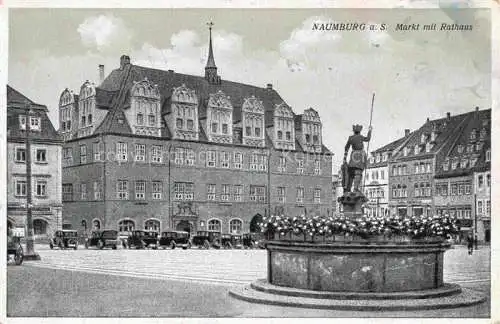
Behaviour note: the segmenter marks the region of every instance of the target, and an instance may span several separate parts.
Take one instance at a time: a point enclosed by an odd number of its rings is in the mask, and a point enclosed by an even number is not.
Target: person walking
[[[471,255],[472,255],[474,246],[474,239],[472,235],[473,234],[469,234],[467,238],[468,254]]]

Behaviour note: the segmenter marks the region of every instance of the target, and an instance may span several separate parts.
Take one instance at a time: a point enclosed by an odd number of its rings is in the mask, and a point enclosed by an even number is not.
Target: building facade
[[[26,234],[27,194],[27,175],[26,164],[27,160],[26,143],[26,122],[30,123],[30,131],[29,138],[31,149],[31,162],[32,216],[35,238],[51,235],[55,230],[62,228],[62,172],[61,167],[62,141],[53,126],[47,114],[48,110],[46,106],[35,103],[16,90],[7,85],[7,160],[8,168],[7,199],[7,226],[13,228],[24,228]],[[27,106],[31,107],[29,113],[25,110]]]
[[[72,107],[70,112],[64,112],[72,125],[60,125],[65,139],[63,154],[63,184],[64,216],[77,230],[88,230],[92,228],[110,228],[125,232],[135,229],[150,229],[155,230],[174,229],[191,231],[206,230],[226,233],[258,231],[258,224],[264,215],[277,213],[314,215],[332,213],[331,154],[322,143],[320,116],[311,107],[298,116],[269,84],[263,88],[224,80],[218,75],[210,40],[209,56],[203,77],[147,68],[131,64],[128,56],[121,56],[119,68],[112,71],[98,86],[85,81],[77,97],[67,88],[61,95],[60,114]]]
[[[463,242],[469,233],[474,233],[480,242],[489,241],[490,217],[490,188],[491,184],[490,171],[490,156],[491,110],[481,110],[477,109],[466,115],[465,125],[456,136],[445,147],[442,154],[439,154],[437,158],[435,178],[435,207],[438,214],[448,214],[456,217],[460,220],[461,228],[461,233],[458,239]]]

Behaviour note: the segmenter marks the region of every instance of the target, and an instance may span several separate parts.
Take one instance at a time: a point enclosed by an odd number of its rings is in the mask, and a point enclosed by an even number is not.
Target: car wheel
[[[146,248],[147,246],[145,242],[143,241],[141,241],[140,246],[139,248],[142,249]]]
[[[54,247],[53,243],[51,241],[49,244],[50,249],[53,249]]]
[[[176,247],[176,243],[173,241],[170,242],[170,247],[171,249],[175,249]]]
[[[232,245],[229,241],[226,246],[227,249],[232,249]]]
[[[210,245],[208,241],[209,240],[204,240],[203,247],[206,249],[210,249]]]
[[[191,249],[192,245],[191,242],[188,242],[187,247],[187,249]]]
[[[117,245],[116,244],[112,246],[112,249],[115,250],[117,249]]]
[[[99,249],[103,249],[104,247],[104,243],[102,241],[98,241],[98,247]]]
[[[85,249],[88,249],[89,246],[87,240],[85,243]]]
[[[23,250],[21,246],[19,246],[19,247],[16,251],[16,253],[14,257],[15,263],[17,265],[21,265],[23,261],[24,255]]]
[[[64,249],[64,247],[62,242],[59,242],[58,246],[60,249]]]
[[[78,247],[77,243],[75,243],[74,250],[77,250]]]

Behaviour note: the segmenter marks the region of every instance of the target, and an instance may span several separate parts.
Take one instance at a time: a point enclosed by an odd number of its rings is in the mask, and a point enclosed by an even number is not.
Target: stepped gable
[[[20,139],[25,138],[26,132],[20,128],[19,115],[25,115],[25,109],[26,103],[30,104],[32,109],[31,114],[40,118],[41,126],[40,131],[32,132],[30,133],[36,133],[36,137],[32,137],[38,141],[42,140],[60,142],[62,140],[54,127],[47,114],[48,110],[46,106],[36,103],[7,84],[7,134],[9,139],[19,138]]]

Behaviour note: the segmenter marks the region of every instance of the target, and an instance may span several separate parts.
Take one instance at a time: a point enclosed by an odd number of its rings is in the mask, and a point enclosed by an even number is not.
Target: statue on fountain
[[[367,155],[364,149],[364,142],[370,142],[372,127],[370,126],[366,137],[361,135],[362,125],[353,125],[353,130],[354,134],[349,137],[345,147],[344,157],[342,167],[342,174],[343,196],[338,199],[344,205],[344,212],[360,215],[362,211],[361,207],[364,202],[368,201],[361,190],[361,183],[364,169],[366,168],[367,162]],[[351,152],[349,162],[347,158],[350,148]]]

